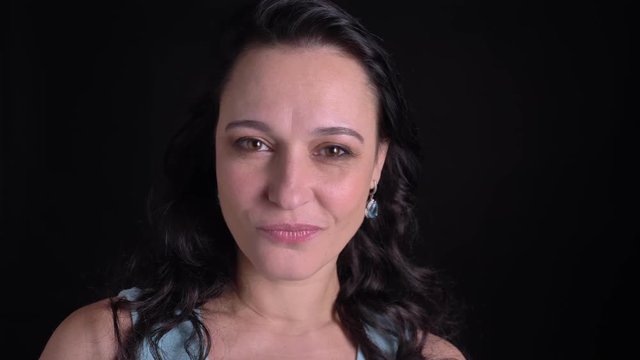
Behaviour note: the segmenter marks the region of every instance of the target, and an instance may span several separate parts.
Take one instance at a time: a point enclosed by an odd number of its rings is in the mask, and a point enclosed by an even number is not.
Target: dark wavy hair
[[[157,231],[159,248],[146,270],[131,272],[145,274],[134,283],[144,291],[136,301],[115,298],[111,300],[118,348],[117,359],[133,359],[145,339],[149,342],[154,358],[161,359],[159,341],[162,336],[182,322],[191,322],[195,330],[185,345],[191,359],[205,359],[213,346],[207,329],[199,318],[197,309],[210,299],[220,296],[233,283],[237,250],[217,203],[214,144],[219,98],[235,61],[242,52],[257,46],[335,46],[358,61],[365,70],[379,102],[378,121],[379,141],[387,141],[389,146],[376,197],[381,210],[378,218],[365,220],[355,235],[338,257],[337,265],[340,289],[333,308],[351,342],[357,344],[368,360],[391,359],[369,339],[365,329],[369,327],[397,340],[398,348],[395,359],[423,359],[421,351],[430,333],[447,337],[449,333],[448,297],[433,271],[414,265],[410,259],[411,245],[418,237],[418,223],[415,213],[415,194],[419,165],[419,144],[415,124],[410,121],[398,77],[389,56],[375,36],[370,33],[353,17],[331,2],[318,0],[265,0],[245,9],[231,20],[231,25],[222,38],[221,50],[210,90],[193,110],[193,114],[173,138],[165,155],[166,184],[150,194],[149,212],[150,222]],[[130,332],[120,331],[117,313],[121,310],[136,311],[140,316]]]

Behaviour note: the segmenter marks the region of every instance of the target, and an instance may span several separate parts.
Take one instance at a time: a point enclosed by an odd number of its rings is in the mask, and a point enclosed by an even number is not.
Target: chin
[[[314,272],[304,271],[279,271],[270,271],[264,274],[270,279],[276,281],[303,281],[308,279],[313,276]]]
[[[281,248],[279,251],[272,251],[266,256],[262,256],[252,259],[248,259],[252,264],[254,269],[263,276],[271,280],[294,281],[300,281],[309,279],[320,272],[329,268],[333,265],[334,268],[336,263],[326,263],[321,259],[315,258],[311,258],[300,253],[292,253]]]
[[[307,263],[299,264],[283,263],[275,264],[264,264],[261,269],[264,275],[272,280],[293,281],[299,281],[306,280],[313,277],[315,275],[324,267],[320,266],[314,266],[309,260]]]

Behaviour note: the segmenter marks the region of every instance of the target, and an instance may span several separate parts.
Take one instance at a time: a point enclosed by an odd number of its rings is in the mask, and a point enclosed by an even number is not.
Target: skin
[[[364,70],[357,61],[331,46],[293,47],[279,46],[248,49],[237,61],[222,94],[216,134],[216,169],[220,205],[226,222],[239,248],[237,283],[222,296],[205,304],[201,313],[214,343],[211,359],[355,359],[357,348],[347,337],[331,310],[339,289],[336,265],[337,257],[364,220],[364,210],[369,191],[380,177],[388,145],[379,141],[376,131],[377,99]],[[111,359],[115,342],[108,303],[102,301],[77,310],[56,329],[40,359]],[[310,239],[301,243],[285,243],[274,241],[258,228],[273,223],[302,223],[315,225],[321,229]],[[440,358],[465,359],[452,344],[430,335],[423,353]],[[125,330],[131,326],[130,314],[120,314]],[[326,128],[343,129],[329,133]]]
[[[239,274],[236,294],[228,300],[231,304],[227,313],[214,319],[216,324],[229,322],[236,347],[227,344],[225,359],[250,358],[259,354],[264,358],[348,358],[355,357],[355,347],[348,342],[332,312],[332,307],[339,289],[336,264],[338,256],[362,223],[369,190],[379,178],[386,154],[387,144],[377,142],[377,98],[360,63],[331,46],[298,48],[279,46],[249,50],[239,58],[222,95],[216,134],[216,167],[220,205],[226,222],[239,248]],[[258,228],[264,224],[301,223],[318,226],[322,229],[309,241],[293,244],[270,241]],[[327,349],[322,343],[341,344]],[[265,347],[274,349],[271,357]],[[322,349],[314,357],[314,349]],[[341,130],[329,133],[330,128]]]
[[[335,261],[339,253],[355,233],[364,219],[364,210],[369,190],[379,177],[386,154],[387,143],[378,144],[376,128],[377,101],[361,65],[332,47],[294,48],[282,47],[249,50],[238,60],[221,98],[219,118],[216,133],[216,168],[220,205],[226,222],[244,256],[239,259],[243,270],[254,272],[271,281],[302,281],[335,273]],[[297,245],[284,245],[265,240],[257,226],[276,223],[306,223],[323,228],[312,241]],[[354,136],[343,133],[330,135],[318,133],[318,129],[335,127],[352,132]]]

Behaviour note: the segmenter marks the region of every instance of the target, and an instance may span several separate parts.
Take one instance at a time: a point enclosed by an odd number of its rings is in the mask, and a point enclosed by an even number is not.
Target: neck
[[[258,272],[248,260],[241,256],[238,262],[238,268],[235,293],[232,297],[233,306],[237,314],[261,325],[266,325],[294,332],[306,331],[319,328],[336,322],[333,308],[339,289],[339,282],[335,263],[329,264],[309,278],[300,280],[291,280],[271,279]]]

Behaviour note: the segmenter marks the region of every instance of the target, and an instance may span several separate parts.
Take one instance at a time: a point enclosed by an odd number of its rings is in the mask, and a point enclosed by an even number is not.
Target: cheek
[[[222,154],[217,158],[216,167],[218,193],[221,203],[223,202],[231,207],[238,208],[249,206],[251,201],[257,199],[264,183],[262,176],[262,171],[257,167],[239,163],[228,156]]]
[[[298,180],[303,179],[313,191],[313,204],[299,210],[309,216],[329,216],[340,229],[344,227],[352,228],[359,225],[364,218],[364,210],[368,194],[371,177],[371,168],[369,159],[359,159],[353,161],[341,163],[330,163],[314,162],[299,165],[304,169],[302,174],[298,173]],[[269,206],[269,209],[274,210],[268,203],[266,194],[269,190],[268,186],[277,186],[269,176],[275,172],[269,166],[277,166],[270,162],[268,156],[249,159],[239,156],[223,146],[216,148],[216,169],[219,200],[225,214],[232,217],[242,216],[240,213],[261,211],[266,210],[265,206]]]
[[[330,213],[339,229],[347,228],[348,231],[356,231],[364,218],[364,210],[368,194],[368,177],[365,176],[366,171],[355,172],[345,173],[331,179],[323,177],[324,180],[319,187],[319,195],[317,200],[324,209]]]

